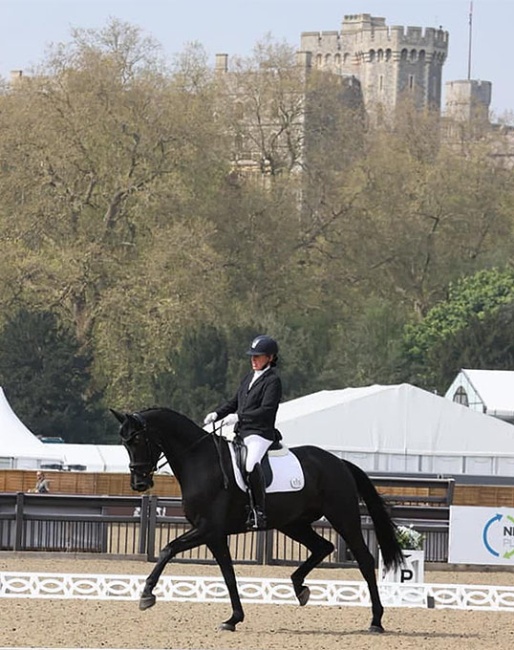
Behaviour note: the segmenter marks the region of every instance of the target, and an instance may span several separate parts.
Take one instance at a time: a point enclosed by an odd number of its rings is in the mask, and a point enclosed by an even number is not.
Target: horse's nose
[[[135,491],[142,492],[152,487],[154,483],[152,479],[146,479],[133,477],[132,482],[132,489]]]

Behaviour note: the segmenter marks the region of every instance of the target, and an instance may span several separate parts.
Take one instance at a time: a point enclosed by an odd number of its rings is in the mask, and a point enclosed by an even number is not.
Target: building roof
[[[469,369],[462,369],[462,371],[472,386],[483,402],[488,414],[496,416],[514,416],[514,371],[506,370],[491,370]]]

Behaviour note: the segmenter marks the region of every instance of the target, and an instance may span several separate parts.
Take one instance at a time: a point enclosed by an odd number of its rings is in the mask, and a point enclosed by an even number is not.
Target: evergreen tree
[[[169,357],[170,372],[160,374],[155,380],[155,394],[161,406],[167,406],[188,416],[198,422],[202,421],[204,415],[224,399],[228,360],[226,340],[222,332],[210,325],[200,325],[199,327],[186,333],[179,345],[172,350]]]
[[[108,436],[113,430],[103,419],[101,412],[86,400],[90,379],[89,369],[91,361],[90,355],[81,351],[78,343],[71,331],[62,324],[54,313],[47,311],[33,311],[23,308],[7,320],[0,334],[0,381],[15,412],[33,433],[39,436],[60,436],[67,442],[95,442]]]

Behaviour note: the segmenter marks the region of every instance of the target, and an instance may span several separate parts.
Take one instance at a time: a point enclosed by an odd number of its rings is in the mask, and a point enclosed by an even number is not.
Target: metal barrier
[[[189,525],[182,513],[180,499],[163,499],[155,496],[129,497],[107,497],[72,495],[0,494],[0,550],[96,553],[119,556],[144,556],[150,561],[155,561],[160,550],[167,543],[188,529]],[[230,536],[230,548],[234,563],[298,565],[306,559],[310,551],[277,531],[251,531],[245,534]],[[427,562],[447,562],[449,509],[445,507],[401,506],[391,506],[392,517],[398,523],[412,525],[425,536],[425,557]],[[355,565],[353,559],[344,542],[324,519],[314,525],[318,533],[333,542],[336,551],[323,562],[322,566],[342,567]],[[176,561],[212,564],[213,558],[206,546],[202,546],[179,555]],[[378,559],[378,547],[372,522],[363,509],[362,518],[365,539],[374,557]]]

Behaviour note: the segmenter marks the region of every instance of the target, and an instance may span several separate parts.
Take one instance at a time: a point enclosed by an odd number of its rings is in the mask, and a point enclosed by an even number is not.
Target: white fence
[[[146,577],[139,575],[112,575],[0,572],[0,598],[86,599],[95,600],[138,600]],[[430,584],[418,584],[410,585],[391,583],[380,583],[379,587],[384,607],[426,607],[479,610],[514,611],[514,587],[484,585]],[[229,602],[227,590],[221,578],[186,576],[167,576],[161,578],[154,592],[157,597],[166,601]],[[357,581],[333,581],[309,580],[307,583],[311,591],[309,605],[332,606],[370,606],[369,593],[365,583]],[[249,603],[298,605],[290,580],[283,579],[240,578],[238,584],[242,601]]]

